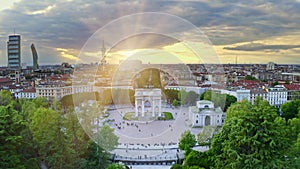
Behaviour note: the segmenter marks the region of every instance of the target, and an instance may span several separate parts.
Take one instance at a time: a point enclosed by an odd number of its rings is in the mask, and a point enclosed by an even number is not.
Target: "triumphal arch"
[[[139,88],[135,90],[135,116],[137,117],[141,115],[143,117],[144,117],[146,113],[151,113],[153,118],[158,116],[158,117],[162,116],[161,111],[161,98],[162,96],[161,89],[155,88]]]

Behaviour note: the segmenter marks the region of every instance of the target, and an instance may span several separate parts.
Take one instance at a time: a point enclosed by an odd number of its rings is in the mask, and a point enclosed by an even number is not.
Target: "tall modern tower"
[[[33,59],[33,70],[35,70],[39,69],[38,60],[38,55],[34,45],[33,43],[31,46],[31,48]]]
[[[8,64],[8,68],[11,69],[21,69],[21,36],[19,35],[9,35],[9,41],[7,43],[7,48]]]

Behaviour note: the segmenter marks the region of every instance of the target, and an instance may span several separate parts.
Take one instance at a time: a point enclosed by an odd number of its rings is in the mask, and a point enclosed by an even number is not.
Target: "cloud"
[[[60,56],[70,61],[78,61],[79,59],[78,57],[74,55],[74,51],[71,49],[57,48],[56,47],[56,52],[57,50],[60,54]]]
[[[166,12],[183,18],[189,21],[197,27],[203,30],[215,46],[228,47],[222,50],[233,51],[258,50],[287,52],[298,46],[292,46],[297,44],[274,44],[270,45],[263,43],[259,46],[254,47],[244,46],[237,47],[236,44],[244,42],[249,43],[276,36],[278,37],[287,38],[285,35],[297,32],[300,26],[300,2],[293,0],[275,0],[271,1],[261,0],[247,1],[229,0],[225,1],[221,0],[187,0],[141,1],[137,0],[133,1],[103,0],[99,1],[89,0],[74,0],[64,1],[60,0],[38,1],[33,1],[21,0],[16,2],[9,8],[0,10],[0,41],[2,45],[0,45],[1,57],[6,57],[6,43],[8,34],[12,34],[15,27],[16,32],[22,35],[22,43],[24,47],[22,50],[26,54],[23,58],[30,58],[29,46],[33,42],[38,45],[37,49],[41,57],[41,61],[46,62],[59,63],[65,61],[73,61],[66,57],[61,57],[60,51],[54,49],[59,48],[73,50],[72,56],[77,56],[80,49],[91,35],[97,30],[108,23],[122,16],[142,12]],[[156,48],[169,44],[168,40],[164,43],[154,40],[150,43],[146,45]],[[168,25],[170,23],[161,21],[152,27]],[[128,29],[129,25],[124,25],[118,29],[123,30]],[[139,42],[135,48],[142,48]],[[0,63],[6,66],[6,63]]]
[[[178,40],[172,38],[165,35],[158,34],[152,33],[143,33],[145,34],[134,35],[122,40],[111,49],[111,51],[128,50],[132,49],[132,50],[136,49],[155,48],[160,48],[164,46],[178,42]]]
[[[55,6],[56,5],[49,5],[51,6],[47,6],[47,7],[43,9],[30,12],[27,12],[27,14],[32,15],[45,14],[51,11]]]
[[[287,50],[296,48],[300,48],[300,45],[266,45],[259,43],[249,43],[251,44],[240,45],[242,46],[230,47],[224,47],[224,49],[229,50],[233,50],[250,51],[264,51],[269,50],[279,52],[277,51],[283,50]]]
[[[15,3],[21,1],[19,0],[12,0],[8,1],[1,1],[0,4],[0,12],[2,10],[11,8],[14,4]]]
[[[238,63],[266,63],[272,61],[277,63],[292,64],[298,64],[299,60],[300,42],[299,43],[300,32],[292,32],[292,33],[265,38],[248,42],[243,42],[227,45],[219,45],[214,47],[221,58],[223,63],[235,63],[235,59],[238,58]]]

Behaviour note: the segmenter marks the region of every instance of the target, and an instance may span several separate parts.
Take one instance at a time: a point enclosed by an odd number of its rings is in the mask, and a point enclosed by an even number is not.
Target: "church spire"
[[[103,39],[102,46],[102,50],[101,48],[102,54],[102,58],[106,57],[105,56],[106,50],[104,41]]]
[[[100,63],[102,65],[106,63],[106,57],[105,59],[106,55],[105,57],[106,51],[104,40],[103,39],[101,52],[102,54],[100,55],[102,55]],[[103,68],[104,70],[104,67]]]

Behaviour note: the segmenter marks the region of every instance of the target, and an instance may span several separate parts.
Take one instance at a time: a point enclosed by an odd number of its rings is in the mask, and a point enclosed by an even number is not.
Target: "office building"
[[[34,45],[33,43],[31,46],[31,48],[33,59],[33,70],[35,70],[39,69],[38,62],[38,55]]]
[[[8,68],[11,69],[20,69],[21,67],[21,36],[19,35],[9,35],[9,41],[7,43],[7,48],[8,64]]]

